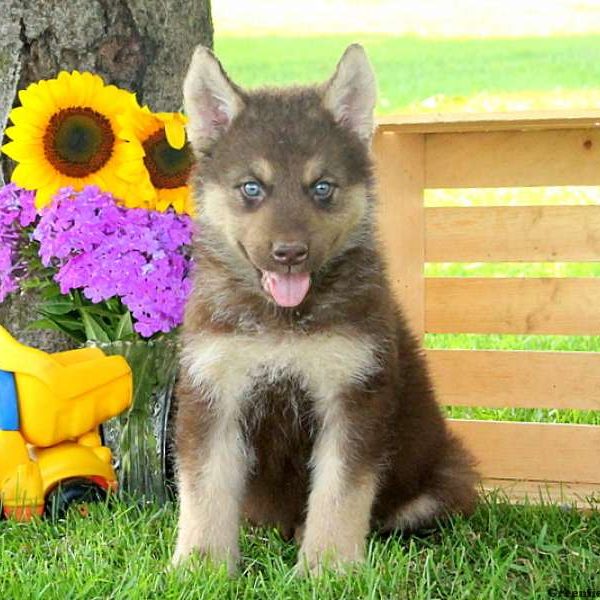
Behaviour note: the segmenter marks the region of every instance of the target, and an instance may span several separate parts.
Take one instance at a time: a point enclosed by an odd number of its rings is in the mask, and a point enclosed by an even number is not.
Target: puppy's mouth
[[[291,270],[284,272],[264,270],[256,266],[243,244],[238,241],[238,246],[248,261],[254,268],[258,274],[263,291],[279,306],[287,308],[292,308],[301,304],[308,293],[311,283],[311,277],[310,272],[291,272]]]
[[[306,272],[294,273],[290,272],[284,273],[272,271],[265,271],[261,270],[261,284],[264,291],[270,295],[277,305],[288,308],[295,307],[301,304],[308,293],[311,283],[310,273]]]

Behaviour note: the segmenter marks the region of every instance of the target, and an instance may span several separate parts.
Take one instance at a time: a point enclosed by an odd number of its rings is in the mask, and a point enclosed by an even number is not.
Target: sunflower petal
[[[36,168],[35,164],[31,163],[19,163],[12,172],[11,179],[12,182],[25,189],[35,189],[36,185],[32,185],[35,180]]]
[[[0,151],[8,156],[14,160],[18,160],[16,157],[19,153],[20,148],[17,142],[12,141],[5,144],[0,147]]]
[[[38,145],[26,143],[21,141],[11,141],[1,147],[2,152],[14,160],[20,162],[31,162],[32,158],[39,150]]]
[[[139,142],[135,141],[131,142],[124,142],[116,145],[115,148],[114,154],[124,161],[140,161],[145,155],[144,149]]]
[[[36,87],[30,86],[24,90],[20,90],[18,95],[22,106],[27,108],[29,111],[37,113],[41,117],[49,115],[56,109],[51,99],[48,99],[48,95],[44,93],[44,88],[39,86]]]
[[[38,209],[40,209],[48,205],[51,201],[53,196],[57,190],[56,186],[50,185],[39,189],[36,191],[35,204]]]
[[[72,97],[71,98],[71,102],[82,106],[88,106],[88,100],[86,92],[85,85],[81,78],[81,74],[77,71],[73,71],[70,76],[69,83],[70,88]]]
[[[106,180],[103,176],[103,168],[101,170],[88,176],[86,179],[86,185],[95,185],[102,189],[107,189],[107,184]],[[111,189],[111,193],[115,194],[115,192]]]
[[[14,125],[19,126],[23,124],[31,126],[43,130],[48,122],[48,117],[33,112],[23,106],[18,106],[20,107],[13,108],[9,114],[9,118]]]
[[[69,88],[56,78],[48,81],[47,91],[52,98],[57,108],[62,108],[69,105],[72,101],[72,97]]]
[[[13,125],[6,128],[4,132],[8,137],[14,141],[31,142],[40,142],[43,137],[43,130],[42,130],[29,124],[22,124],[17,127]]]
[[[185,141],[185,131],[184,127],[182,123],[175,119],[172,119],[165,122],[165,130],[167,141],[169,145],[176,149],[180,149],[184,147]]]
[[[137,181],[141,182],[141,180],[148,177],[147,172],[143,164],[137,163],[132,161],[130,162],[124,162],[114,167],[114,170],[117,176],[128,182],[133,183]]]
[[[52,168],[50,165],[44,166],[40,165],[36,167],[36,174],[35,179],[36,187],[54,186],[57,190],[58,189],[61,178]]]
[[[123,113],[117,117],[119,125],[119,135],[124,139],[131,140],[135,139],[142,143],[157,131],[163,127],[162,122],[151,112],[147,106],[138,107]]]
[[[176,212],[180,214],[193,214],[194,212],[192,199],[189,186],[181,186],[176,188],[163,188],[158,190],[157,196],[156,209],[162,212],[166,211],[169,207],[173,207]]]

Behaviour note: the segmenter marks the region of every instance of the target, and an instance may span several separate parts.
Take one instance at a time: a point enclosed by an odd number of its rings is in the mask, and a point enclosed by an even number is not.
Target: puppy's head
[[[189,119],[188,132],[190,141],[200,164],[196,193],[203,230],[209,241],[244,280],[251,281],[257,290],[279,306],[290,307],[299,305],[309,293],[311,282],[332,260],[357,243],[368,219],[371,171],[368,149],[373,129],[373,110],[376,98],[374,75],[362,47],[353,44],[344,53],[333,76],[323,85],[311,87],[244,91],[230,80],[213,54],[201,46],[195,50],[184,85],[184,105]]]

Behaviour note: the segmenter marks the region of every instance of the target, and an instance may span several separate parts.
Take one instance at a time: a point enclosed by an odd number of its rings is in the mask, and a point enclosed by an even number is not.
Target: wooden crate
[[[600,206],[526,206],[425,208],[423,190],[434,188],[482,188],[581,185],[600,185],[600,112],[582,111],[574,113],[538,113],[385,118],[379,124],[374,143],[379,188],[380,232],[388,258],[390,275],[395,291],[417,333],[486,333],[600,335],[600,278],[425,278],[424,262],[473,262],[600,261]],[[451,427],[477,455],[485,488],[502,488],[510,498],[566,502],[589,508],[589,496],[600,499],[600,427],[588,425],[451,420]],[[460,350],[428,350],[428,357],[441,404],[458,406],[581,409],[600,410],[600,353]]]

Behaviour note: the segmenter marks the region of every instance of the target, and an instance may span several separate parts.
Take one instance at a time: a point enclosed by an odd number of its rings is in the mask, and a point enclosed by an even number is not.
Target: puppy
[[[321,86],[245,91],[231,81],[209,49],[197,47],[184,83],[184,105],[189,118],[188,136],[198,162],[191,181],[197,202],[199,235],[195,243],[195,280],[185,315],[176,425],[176,448],[180,510],[175,565],[195,551],[217,562],[226,561],[232,572],[239,557],[238,532],[241,520],[277,526],[285,536],[301,539],[297,569],[317,573],[325,563],[337,568],[363,560],[368,531],[415,530],[451,513],[471,513],[476,499],[474,461],[447,429],[437,406],[422,354],[392,296],[374,229],[375,191],[370,147],[376,91],[374,75],[363,48],[354,44],[345,51],[332,77]]]

